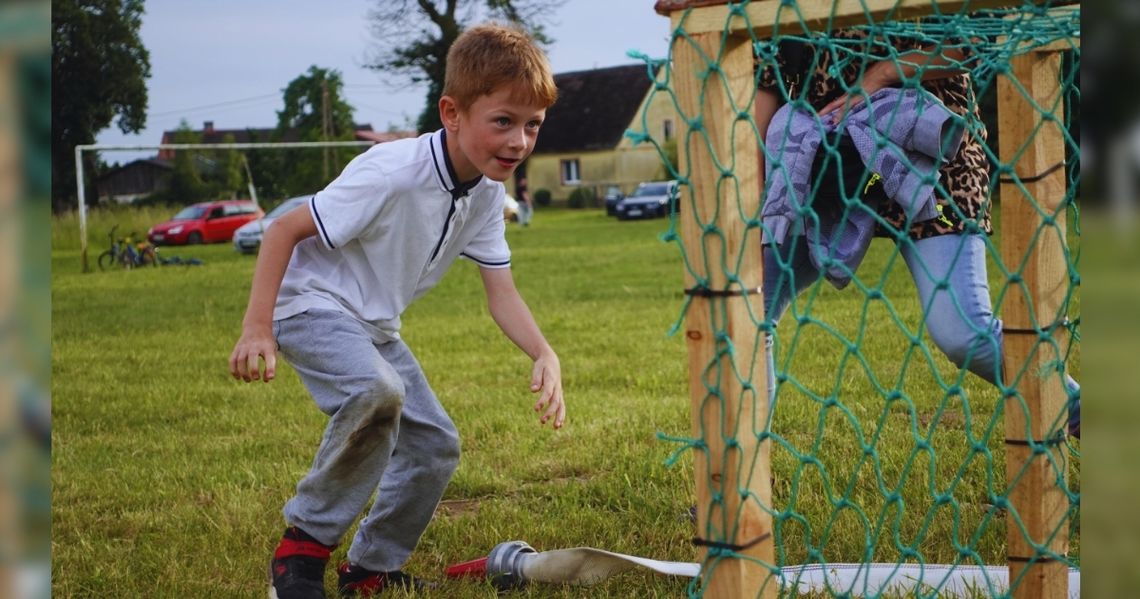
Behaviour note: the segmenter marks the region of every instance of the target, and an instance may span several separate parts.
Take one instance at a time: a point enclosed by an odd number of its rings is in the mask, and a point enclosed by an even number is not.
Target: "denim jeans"
[[[925,328],[937,347],[956,365],[966,368],[992,384],[996,384],[1001,368],[1002,322],[994,316],[988,286],[985,257],[985,238],[980,234],[948,234],[902,244],[900,251],[914,281],[923,314]],[[767,246],[763,249],[765,308],[766,317],[775,325],[797,295],[821,277],[808,255],[806,241],[803,236],[793,236],[777,251]],[[1070,427],[1079,431],[1079,384],[1066,374],[1066,383],[1071,399]],[[769,337],[767,354],[769,398],[774,397],[776,390],[774,361]]]
[[[532,205],[525,201],[519,201],[518,206],[518,211],[517,215],[518,223],[523,226],[528,226],[532,220],[533,214],[533,209]]]

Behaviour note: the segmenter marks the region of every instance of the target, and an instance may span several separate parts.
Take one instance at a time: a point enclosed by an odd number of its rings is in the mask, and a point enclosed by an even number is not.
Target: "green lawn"
[[[162,249],[163,255],[200,258],[205,264],[81,274],[75,216],[62,216],[52,227],[53,594],[58,597],[263,597],[267,561],[283,527],[280,509],[312,458],[325,422],[288,366],[271,385],[234,382],[225,364],[240,329],[254,258],[236,254],[228,244]],[[562,362],[568,408],[568,426],[557,432],[538,426],[528,390],[529,362],[496,328],[487,313],[475,267],[463,261],[405,316],[403,333],[460,430],[465,454],[443,502],[407,569],[438,580],[445,565],[482,556],[499,542],[521,538],[541,550],[584,545],[660,559],[692,561],[694,528],[684,516],[693,502],[692,453],[683,454],[671,469],[664,463],[680,446],[656,437],[689,435],[687,356],[683,335],[668,335],[682,308],[682,263],[678,248],[658,240],[668,221],[618,222],[595,211],[544,210],[530,228],[508,227],[517,284]],[[906,268],[890,243],[877,241],[861,273],[872,286],[889,263],[882,285],[890,303],[822,285],[815,290],[809,314],[827,326],[801,325],[787,317],[779,329],[783,348],[795,347],[789,369],[800,387],[785,386],[773,427],[774,502],[787,516],[777,531],[782,563],[800,564],[816,553],[829,562],[894,561],[911,548],[931,563],[952,561],[967,547],[970,561],[1004,564],[1006,516],[987,509],[990,496],[1003,493],[1005,471],[996,392],[971,375],[951,394],[958,372],[934,348],[912,355],[900,327],[917,332],[920,314]],[[630,571],[593,588],[531,586],[520,597],[679,597],[689,581]],[[169,212],[153,209],[142,212],[92,212],[89,225],[92,265],[112,224],[142,232]],[[490,585],[451,581],[431,597],[495,597]],[[852,339],[867,337],[856,360],[828,329]],[[1079,493],[1079,459],[1068,463],[1072,493]],[[1071,536],[1074,558],[1079,560],[1079,528]],[[901,391],[900,400],[886,401],[884,392]],[[1070,365],[1079,374],[1078,346]]]

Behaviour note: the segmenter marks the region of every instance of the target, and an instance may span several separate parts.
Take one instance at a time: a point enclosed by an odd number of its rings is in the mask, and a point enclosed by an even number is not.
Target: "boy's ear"
[[[439,109],[441,121],[445,129],[449,132],[454,132],[458,130],[459,124],[459,108],[455,99],[450,96],[442,96],[439,101]]]

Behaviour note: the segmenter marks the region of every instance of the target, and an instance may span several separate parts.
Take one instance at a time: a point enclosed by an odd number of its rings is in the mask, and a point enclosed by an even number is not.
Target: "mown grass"
[[[164,255],[200,258],[205,264],[81,274],[74,215],[55,218],[52,229],[53,591],[57,597],[262,597],[267,561],[283,525],[279,510],[311,460],[325,422],[288,366],[271,385],[232,381],[225,367],[244,309],[254,260],[223,245],[163,249]],[[682,307],[682,270],[677,248],[658,241],[666,221],[618,223],[596,211],[547,210],[529,228],[509,227],[516,282],[562,361],[568,405],[568,427],[556,432],[538,426],[530,405],[528,360],[502,336],[489,317],[475,268],[463,262],[404,316],[404,335],[461,432],[464,454],[459,470],[407,570],[438,579],[448,564],[483,556],[497,543],[522,538],[541,550],[584,545],[668,560],[692,561],[694,528],[685,516],[694,499],[691,454],[669,469],[663,464],[679,446],[657,440],[657,433],[688,436],[687,354],[682,335],[666,336]],[[957,384],[957,371],[936,350],[905,359],[910,346],[900,327],[917,332],[921,314],[906,269],[890,244],[877,241],[860,274],[877,286],[880,271],[889,303],[822,285],[814,291],[809,314],[821,324],[780,323],[781,340],[796,385],[784,385],[773,426],[774,504],[786,515],[778,529],[781,563],[895,561],[912,549],[929,562],[965,561],[1004,564],[1005,516],[988,505],[1005,487],[997,392],[971,375]],[[676,597],[685,595],[688,581],[630,571],[591,588],[534,585],[519,597]],[[89,216],[92,264],[112,224],[142,233],[170,211],[95,211]],[[449,582],[429,597],[495,597],[488,584]],[[866,338],[856,362],[828,329],[852,339]],[[1079,493],[1079,462],[1068,462],[1073,493]],[[1079,525],[1074,521],[1073,554],[1079,560]],[[900,400],[886,400],[882,390],[901,392]]]

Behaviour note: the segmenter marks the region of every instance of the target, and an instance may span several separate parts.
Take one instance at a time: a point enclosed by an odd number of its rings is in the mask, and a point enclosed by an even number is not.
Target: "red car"
[[[155,245],[170,245],[227,242],[231,240],[236,229],[249,222],[261,218],[265,214],[250,200],[227,200],[200,203],[189,206],[178,212],[172,219],[154,226],[148,232],[148,240]]]

